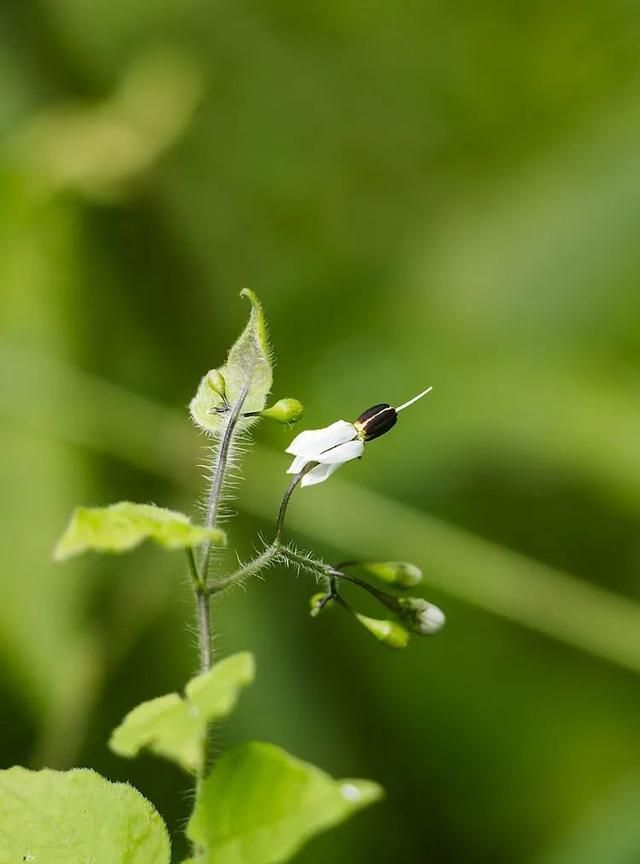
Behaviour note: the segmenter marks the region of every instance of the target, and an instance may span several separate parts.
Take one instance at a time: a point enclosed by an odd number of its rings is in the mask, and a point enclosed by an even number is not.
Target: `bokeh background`
[[[92,766],[113,779],[131,779],[157,806],[172,828],[176,861],[185,850],[181,829],[189,809],[189,786],[172,766],[149,758],[124,763],[106,749],[109,732],[136,702],[182,687],[196,666],[192,614],[183,558],[148,547],[122,558],[89,558],[54,567],[50,552],[75,503],[102,504],[125,498],[195,511],[206,453],[184,410],[202,372],[220,363],[248,313],[238,290],[254,288],[266,307],[277,358],[275,394],[304,400],[308,428],[354,416],[381,399],[398,403],[431,383],[435,392],[329,483],[300,493],[291,508],[290,535],[326,557],[409,558],[426,571],[424,594],[447,610],[448,626],[439,636],[391,654],[338,612],[313,621],[308,616],[309,579],[275,571],[215,611],[217,651],[255,650],[258,680],[218,736],[220,747],[248,737],[269,739],[341,776],[370,776],[386,786],[387,801],[304,848],[300,863],[401,861],[405,864],[636,864],[640,859],[640,385],[640,8],[627,0],[543,0],[539,2],[262,2],[189,0],[3,0],[0,18],[0,756],[2,765]],[[247,462],[232,532],[241,556],[252,554],[258,532],[268,535],[285,481],[287,431],[263,426]]]

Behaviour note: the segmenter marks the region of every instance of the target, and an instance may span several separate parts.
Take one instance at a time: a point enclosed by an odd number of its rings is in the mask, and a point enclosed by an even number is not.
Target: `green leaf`
[[[242,688],[252,683],[255,675],[255,663],[253,655],[248,652],[241,652],[223,659],[213,666],[211,670],[194,678],[186,685],[185,692],[187,701],[209,721],[226,716],[233,710],[237,702]]]
[[[188,825],[187,834],[196,847],[205,850],[194,859],[200,864],[274,864],[288,860],[312,836],[341,822],[356,811],[380,798],[383,792],[377,784],[361,780],[335,780],[314,766],[294,758],[274,745],[251,741],[225,753],[202,785],[193,815]]]
[[[226,407],[234,405],[241,395],[248,380],[249,385],[243,406],[243,412],[259,412],[263,410],[272,385],[272,369],[266,324],[261,304],[254,293],[244,288],[240,295],[249,298],[252,306],[248,323],[229,353],[225,365],[218,370],[212,370],[202,378],[197,392],[190,405],[191,416],[196,424],[209,433],[219,434],[225,426],[224,413],[226,396]],[[250,424],[252,420],[243,420],[245,426]],[[219,379],[224,381],[224,391]]]
[[[91,770],[81,769],[64,772],[45,770],[35,772],[19,767],[0,772],[0,862],[33,862],[37,864],[70,864],[84,862],[101,864],[170,864],[170,843],[164,823],[151,804],[136,790],[127,784],[112,783]]]
[[[175,762],[188,772],[197,772],[201,767],[203,748],[208,723],[229,715],[237,702],[241,689],[253,681],[255,667],[253,655],[245,651],[231,656],[219,662],[208,672],[194,678],[187,684],[184,699],[175,692],[143,703],[132,710],[114,731],[109,743],[110,748],[120,756],[132,758],[145,748],[158,755]]]
[[[193,525],[185,514],[152,505],[120,502],[104,508],[91,508],[81,507],[76,509],[67,528],[57,544],[54,554],[55,560],[60,561],[89,550],[105,552],[123,552],[131,549],[148,538],[170,549],[200,545],[205,539],[216,545],[224,545],[226,539],[223,530]]]
[[[191,713],[187,704],[177,693],[171,693],[140,704],[129,713],[114,731],[109,742],[109,747],[120,756],[133,759],[142,749],[148,749],[156,755],[175,762],[188,772],[196,772],[200,764],[205,724],[200,717]]]

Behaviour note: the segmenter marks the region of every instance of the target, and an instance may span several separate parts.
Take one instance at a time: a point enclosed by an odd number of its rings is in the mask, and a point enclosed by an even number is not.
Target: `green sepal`
[[[272,366],[265,319],[262,307],[255,294],[248,289],[242,289],[241,296],[248,298],[251,304],[251,312],[247,325],[229,352],[224,366],[203,376],[196,394],[190,404],[190,412],[194,421],[200,428],[213,435],[220,434],[225,425],[225,415],[233,406],[241,395],[245,386],[249,382],[248,389],[242,407],[242,413],[259,413],[264,409],[272,384]],[[223,395],[212,386],[212,382],[219,382],[219,376],[224,380],[225,390]],[[249,426],[255,421],[249,417],[239,420],[240,428]]]
[[[110,748],[119,755],[128,758],[135,757],[141,750],[146,749],[177,764],[189,773],[196,773],[202,769],[203,747],[208,724],[230,714],[237,702],[241,689],[253,681],[255,671],[254,656],[247,652],[241,652],[220,661],[209,671],[191,680],[186,686],[184,699],[175,692],[143,703],[132,710],[114,731],[109,742]]]
[[[315,766],[296,759],[275,745],[259,742],[249,742],[224,753],[209,776],[203,781],[186,834],[197,849],[204,850],[195,856],[193,864],[277,864],[291,858],[309,838],[342,822],[353,813],[379,799],[383,792],[377,784],[363,780],[335,780]]]
[[[89,550],[101,552],[118,553],[128,551],[148,539],[170,549],[196,546],[206,541],[218,546],[225,546],[227,535],[220,529],[194,525],[187,516],[181,513],[153,505],[128,502],[120,502],[103,508],[78,507],[73,513],[69,524],[55,547],[54,560],[61,561]]]

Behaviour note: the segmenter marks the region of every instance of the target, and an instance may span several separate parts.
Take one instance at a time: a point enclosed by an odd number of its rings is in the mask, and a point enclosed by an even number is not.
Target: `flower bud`
[[[388,562],[364,562],[360,565],[362,569],[373,576],[378,580],[402,589],[414,587],[422,581],[422,572],[416,565],[407,562],[392,561]]]
[[[376,619],[360,614],[356,614],[357,618],[363,626],[383,644],[396,649],[404,648],[408,644],[409,634],[403,626],[394,621],[382,619]]]
[[[283,424],[292,424],[298,421],[302,417],[304,409],[302,403],[296,399],[292,398],[285,398],[280,400],[268,408],[264,409],[260,412],[260,416],[271,419]]]
[[[224,377],[219,370],[213,369],[208,372],[207,377],[207,383],[211,390],[224,400],[226,395],[226,383]]]
[[[402,619],[412,631],[422,635],[431,635],[439,631],[445,624],[445,616],[440,608],[430,603],[422,598],[414,597],[400,598],[399,603],[402,609],[401,614]]]
[[[371,407],[362,413],[357,419],[354,424],[358,432],[360,439],[364,441],[370,441],[388,432],[397,423],[397,413],[395,408],[386,403],[381,403]]]
[[[310,599],[310,613],[311,617],[317,617],[326,605],[327,597],[325,593],[320,592],[313,595]]]

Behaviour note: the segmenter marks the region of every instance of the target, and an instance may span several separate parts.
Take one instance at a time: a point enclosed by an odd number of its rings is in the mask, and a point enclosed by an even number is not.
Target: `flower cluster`
[[[416,586],[422,580],[422,573],[415,565],[405,562],[345,562],[335,568],[320,568],[327,581],[327,592],[314,595],[311,600],[311,614],[315,617],[330,604],[336,604],[354,616],[372,635],[388,647],[401,648],[406,646],[411,632],[421,635],[431,635],[440,630],[445,622],[445,615],[438,607],[419,597],[397,597],[377,588],[349,571],[355,567],[378,580],[400,590]],[[395,426],[400,412],[430,392],[431,387],[396,408],[387,403],[379,403],[366,410],[353,422],[339,420],[322,429],[303,431],[295,437],[286,451],[294,457],[287,472],[296,476],[293,485],[310,486],[325,482],[342,464],[362,457],[367,443],[383,435]],[[365,590],[393,614],[393,618],[377,619],[354,610],[342,595],[340,584],[344,582],[354,584]]]

